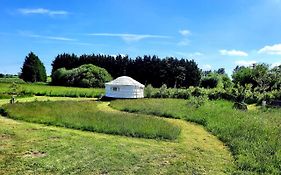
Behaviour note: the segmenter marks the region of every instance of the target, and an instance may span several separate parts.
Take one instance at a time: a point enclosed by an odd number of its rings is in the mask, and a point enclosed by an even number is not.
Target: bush
[[[146,86],[145,89],[145,95],[147,98],[151,98],[153,93],[153,88],[151,84],[150,84]]]
[[[65,68],[61,68],[55,71],[52,75],[52,84],[57,85],[69,86],[84,87],[104,87],[104,83],[111,80],[112,78],[110,74],[104,69],[93,65],[91,64],[87,64],[70,70],[66,70]]]
[[[200,96],[198,97],[191,97],[188,102],[187,104],[189,104],[187,105],[193,107],[198,108],[204,104],[208,99],[208,97],[206,96]]]
[[[219,79],[218,81],[218,78],[214,77],[205,77],[203,78],[202,79],[200,85],[200,87],[209,88],[213,88],[217,87]]]

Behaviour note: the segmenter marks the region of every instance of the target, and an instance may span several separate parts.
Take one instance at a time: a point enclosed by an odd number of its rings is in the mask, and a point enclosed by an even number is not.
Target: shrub
[[[213,88],[217,87],[218,83],[218,81],[219,81],[217,77],[205,77],[203,78],[202,79],[200,85],[200,87],[209,88]]]
[[[151,98],[153,94],[153,88],[151,84],[150,84],[146,86],[145,89],[145,95],[147,98]]]
[[[70,70],[66,70],[65,68],[61,68],[55,71],[52,75],[52,84],[57,85],[69,86],[84,87],[104,87],[104,83],[111,80],[112,78],[110,74],[104,69],[93,65],[91,64],[87,64]]]
[[[204,104],[208,99],[208,97],[206,96],[201,96],[197,97],[192,97],[188,100],[187,104],[189,104],[187,105],[193,107],[198,108]]]

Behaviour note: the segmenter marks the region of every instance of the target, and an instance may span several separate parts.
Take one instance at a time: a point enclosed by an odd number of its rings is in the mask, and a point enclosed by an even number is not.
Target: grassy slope
[[[16,119],[32,122],[77,129],[111,134],[115,134],[136,137],[166,139],[176,139],[180,132],[180,128],[160,118],[151,117],[146,115],[138,115],[127,113],[114,113],[100,110],[99,105],[103,104],[103,102],[89,101],[82,101],[78,102],[72,101],[58,101],[56,102],[46,101],[44,102],[36,102],[24,103],[8,104],[3,106],[7,112],[9,117]]]
[[[182,118],[189,121],[193,121],[204,125],[209,130],[230,146],[232,152],[236,160],[238,174],[252,174],[250,173],[259,174],[263,173],[270,174],[278,174],[281,170],[281,142],[280,138],[281,132],[281,119],[280,110],[271,110],[267,111],[257,110],[253,110],[246,112],[238,111],[231,108],[232,103],[224,101],[212,101],[197,109],[195,109],[187,105],[187,101],[175,99],[142,99],[138,100],[118,101],[111,102],[111,105],[116,108],[121,110],[151,114],[168,117]]]
[[[174,174],[230,174],[233,168],[232,158],[224,145],[201,127],[197,125],[178,120],[168,119],[164,119],[181,127],[182,130],[178,140],[174,142],[152,140],[102,134],[74,130],[16,121],[0,117],[0,174],[12,174],[33,173],[44,174],[48,173],[53,174],[65,174],[69,173],[78,174]],[[111,112],[119,112],[104,105],[98,107]],[[52,100],[62,100],[60,99],[48,98]]]

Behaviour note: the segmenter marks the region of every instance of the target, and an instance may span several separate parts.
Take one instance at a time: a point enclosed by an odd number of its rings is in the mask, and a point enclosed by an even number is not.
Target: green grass
[[[190,123],[173,120],[181,125],[182,129],[178,142],[171,142],[149,139],[134,138],[75,130],[59,127],[47,126],[8,119],[0,116],[0,174],[10,175],[19,174],[114,174],[188,174],[201,174],[214,175],[231,174],[232,160],[230,155],[221,142],[207,132],[201,127]]]
[[[106,111],[105,103],[93,101],[82,101],[78,102],[74,101],[58,101],[54,102],[50,101],[38,102],[23,103],[9,104],[3,106],[9,117],[30,122],[40,123],[49,125],[62,126],[64,127],[104,133],[121,135],[146,138],[166,139],[170,139],[172,140],[177,138],[180,132],[180,128],[162,119],[144,115],[139,115],[110,111]]]
[[[194,108],[187,105],[187,101],[178,99],[139,99],[137,100],[121,100],[113,101],[111,104],[114,108],[125,111],[136,112],[146,114],[150,114],[167,117],[175,118],[179,118],[198,123],[204,126],[221,140],[228,145],[235,159],[236,167],[235,174],[280,174],[281,170],[281,118],[280,109],[267,109],[269,110],[257,109],[245,112],[232,109],[232,103],[225,101],[210,101],[198,108]]]
[[[17,77],[12,77],[14,78],[0,78],[0,83],[13,83],[14,82],[20,84],[24,84],[25,82],[21,79]]]
[[[85,88],[69,87],[55,86],[51,86],[43,84],[21,84],[19,85],[22,92],[23,91],[27,94],[31,94],[39,96],[43,96],[62,97],[99,97],[100,95],[105,93],[104,89],[102,88]],[[0,94],[4,94],[9,92],[10,90],[11,83],[0,83]]]

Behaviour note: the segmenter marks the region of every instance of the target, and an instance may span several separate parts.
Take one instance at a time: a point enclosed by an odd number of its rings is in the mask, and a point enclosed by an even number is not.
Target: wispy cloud
[[[182,35],[182,39],[177,43],[177,45],[182,46],[186,46],[190,44],[190,41],[188,37],[192,34],[191,33],[189,30],[185,29],[183,30],[179,30],[180,35]]]
[[[186,38],[183,39],[177,43],[179,46],[186,46],[190,44],[190,40]]]
[[[257,63],[256,61],[252,60],[249,61],[245,60],[237,60],[239,61],[235,61],[235,64],[239,66],[247,66],[245,67],[250,66],[254,64]]]
[[[186,52],[175,52],[176,54],[181,56],[188,57],[195,57],[198,56],[196,57],[204,55],[203,53],[199,52],[190,53]]]
[[[189,30],[185,29],[186,30],[179,30],[179,33],[183,36],[187,36],[191,35],[191,32]]]
[[[276,44],[274,45],[269,45],[262,48],[258,51],[258,53],[262,53],[276,55],[281,55],[281,44]]]
[[[143,34],[136,34],[122,33],[124,34],[120,33],[91,33],[87,35],[93,36],[97,36],[114,37],[119,37],[125,41],[128,42],[139,41],[145,39],[154,38],[158,38],[162,39],[166,38],[170,38],[170,36],[160,35]]]
[[[35,38],[39,38],[51,40],[66,41],[76,41],[76,39],[65,37],[59,36],[55,36],[39,35],[26,32],[20,32],[18,33],[22,36]]]
[[[248,53],[244,52],[245,51],[235,50],[227,50],[223,49],[219,51],[221,55],[232,56],[244,56],[242,57],[248,56]]]
[[[18,9],[18,12],[25,15],[34,14],[47,15],[51,16],[62,15],[66,15],[70,14],[66,11],[62,10],[53,10],[42,8],[22,8]]]

